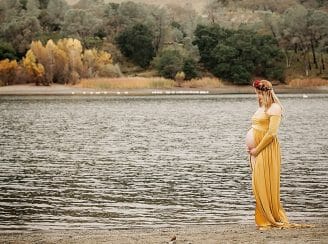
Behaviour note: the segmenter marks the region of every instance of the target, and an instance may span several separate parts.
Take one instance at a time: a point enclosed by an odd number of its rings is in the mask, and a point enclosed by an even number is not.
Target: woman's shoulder
[[[282,109],[281,106],[277,103],[272,103],[270,107],[268,108],[267,113],[269,115],[279,115],[279,117],[282,113]]]

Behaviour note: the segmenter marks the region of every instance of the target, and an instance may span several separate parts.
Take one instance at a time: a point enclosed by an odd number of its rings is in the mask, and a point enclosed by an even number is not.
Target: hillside
[[[173,4],[183,6],[190,4],[192,5],[194,9],[198,12],[202,12],[203,9],[209,1],[210,0],[197,1],[199,0],[183,0],[179,1],[173,0],[133,0],[133,2],[140,2],[148,4],[162,5]],[[128,0],[105,0],[105,2],[109,2],[120,3]],[[71,5],[73,5],[80,1],[78,0],[65,0]]]
[[[269,79],[282,81],[303,78],[328,78],[327,67],[328,14],[326,10],[328,1],[314,0],[214,0],[195,1],[155,0],[71,0],[49,1],[47,5],[28,5],[29,1],[22,1],[16,5],[11,5],[11,0],[0,0],[0,60],[4,60],[0,65],[0,84],[8,84],[33,79],[37,82],[67,82],[70,78],[74,83],[76,78],[115,77],[122,75],[136,75],[149,77],[160,75],[173,80],[182,70],[186,78],[213,76],[238,84],[247,83],[253,77],[265,77]],[[72,58],[72,53],[62,44],[63,40],[75,43],[77,54]],[[21,60],[26,60],[28,54],[30,64],[41,62],[40,66],[30,66],[32,71],[21,72],[25,67]],[[65,53],[53,57],[53,47]],[[60,69],[63,59],[67,64],[67,69]],[[80,54],[80,49],[86,51],[88,55]],[[32,45],[35,50],[28,52]],[[58,67],[54,67],[55,59]]]

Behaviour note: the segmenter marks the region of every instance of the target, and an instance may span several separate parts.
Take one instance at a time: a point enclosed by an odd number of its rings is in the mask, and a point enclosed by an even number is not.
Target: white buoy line
[[[152,94],[207,94],[210,92],[208,91],[191,91],[187,90],[171,91],[164,91],[158,90],[160,91],[152,91]]]
[[[204,90],[206,91],[199,90],[201,91],[182,90],[175,91],[163,90],[155,90],[150,92],[152,93],[150,94],[159,95],[168,95],[173,94],[171,95],[178,94],[209,94],[209,91]],[[106,91],[102,92],[98,91],[94,92],[95,91],[86,92],[88,91],[84,91],[80,93],[76,92],[71,92],[72,95],[80,95],[78,94],[87,95],[126,95],[130,94],[129,91],[116,91],[110,92]],[[143,94],[147,94],[149,92],[140,92]],[[135,94],[138,94],[138,92],[135,92]]]
[[[78,93],[74,92],[70,93],[73,95],[77,94],[90,95],[101,95],[116,94],[118,95],[123,94],[129,94],[129,92],[128,91],[122,92],[107,92],[109,91],[99,92],[98,91],[96,92],[91,91],[89,92],[83,91],[82,93]]]

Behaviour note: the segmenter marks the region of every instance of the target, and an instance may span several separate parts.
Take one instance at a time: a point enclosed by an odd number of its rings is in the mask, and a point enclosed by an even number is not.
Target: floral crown
[[[259,80],[255,80],[252,85],[253,87],[259,90],[264,91],[272,90],[272,88],[265,86],[265,84]]]

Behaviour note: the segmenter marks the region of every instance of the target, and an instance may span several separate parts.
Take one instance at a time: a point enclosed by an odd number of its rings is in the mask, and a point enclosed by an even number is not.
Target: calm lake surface
[[[173,96],[108,97],[102,96],[24,96],[0,97],[0,231],[16,230],[89,229],[102,229],[176,226],[199,224],[253,223],[254,201],[251,188],[251,176],[244,144],[244,137],[251,124],[250,118],[257,108],[255,95],[199,95]],[[308,99],[298,95],[280,95],[286,111],[279,133],[282,152],[281,198],[289,219],[296,222],[310,222],[320,218],[328,218],[328,95],[309,95]]]

